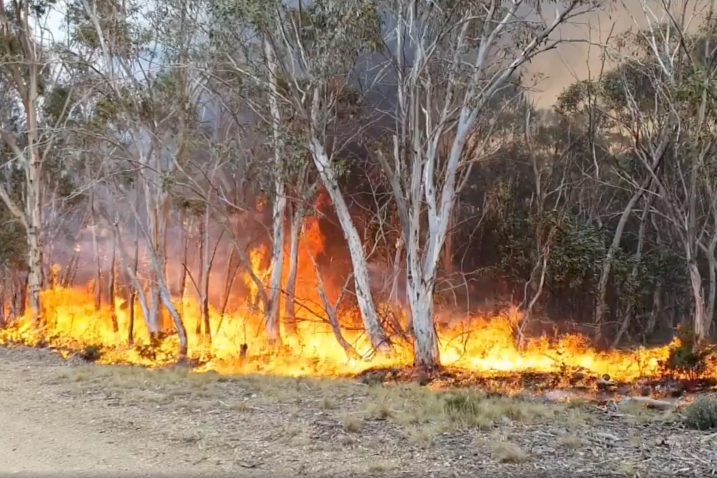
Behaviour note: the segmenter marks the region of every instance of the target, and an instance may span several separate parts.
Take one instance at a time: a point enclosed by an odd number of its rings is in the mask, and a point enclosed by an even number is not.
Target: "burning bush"
[[[662,364],[662,368],[665,373],[672,374],[676,373],[693,379],[698,377],[703,374],[708,367],[708,363],[713,354],[713,349],[698,343],[694,332],[692,328],[683,326],[678,329],[677,336],[679,342],[676,347],[671,348],[668,358]]]
[[[87,345],[80,351],[78,355],[84,360],[88,362],[95,362],[101,358],[102,354],[102,348],[97,345]]]
[[[700,397],[685,409],[685,416],[684,423],[688,428],[700,430],[707,430],[717,428],[717,400],[713,397]]]

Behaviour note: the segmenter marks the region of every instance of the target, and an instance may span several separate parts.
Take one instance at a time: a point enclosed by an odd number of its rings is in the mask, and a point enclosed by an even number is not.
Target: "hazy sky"
[[[662,4],[669,4],[673,12],[680,12],[686,7],[686,22],[693,30],[706,15],[707,11],[714,0],[605,0],[606,7],[576,20],[573,24],[564,26],[560,32],[561,38],[587,40],[602,45],[609,36],[615,37],[631,29],[645,28],[650,20],[653,24],[667,21]],[[585,43],[564,43],[557,49],[543,54],[540,59],[529,67],[530,72],[544,77],[535,79],[534,100],[538,106],[549,107],[565,87],[578,79],[585,79],[598,76],[601,68],[603,52],[599,46]],[[554,8],[548,8],[543,13],[548,19],[550,13],[554,12]]]

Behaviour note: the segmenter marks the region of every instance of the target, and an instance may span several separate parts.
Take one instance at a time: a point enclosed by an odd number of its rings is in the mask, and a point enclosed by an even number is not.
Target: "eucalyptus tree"
[[[78,51],[93,78],[97,91],[88,106],[94,113],[84,133],[97,139],[106,158],[102,163],[105,173],[96,187],[97,193],[104,193],[103,214],[118,236],[126,236],[126,230],[132,228],[146,247],[149,277],[146,290],[127,251],[120,247],[126,271],[136,291],[151,335],[156,336],[161,330],[161,306],[165,308],[172,319],[180,341],[180,359],[187,355],[188,340],[183,322],[171,295],[167,273],[168,234],[173,208],[173,184],[187,158],[190,142],[198,123],[197,105],[202,88],[201,80],[189,60],[198,40],[200,5],[190,2],[155,2],[149,3],[78,0],[69,4],[72,33],[83,46]],[[128,208],[117,208],[117,201],[125,202]]]
[[[715,71],[713,56],[713,14],[709,3],[688,2],[677,5],[668,4],[652,6],[644,4],[635,16],[635,23],[644,27],[625,35],[607,46],[608,55],[618,66],[599,81],[576,84],[564,98],[574,105],[581,103],[604,119],[604,131],[622,151],[622,160],[614,162],[615,180],[629,191],[621,211],[602,265],[597,294],[595,323],[600,331],[607,315],[607,292],[609,279],[628,224],[641,202],[643,206],[639,221],[636,259],[642,254],[647,223],[654,223],[653,230],[666,226],[681,253],[692,296],[692,324],[699,339],[706,339],[713,321],[715,288],[714,253],[716,247],[713,179],[715,172],[711,159],[714,149],[713,127],[715,107],[710,100]],[[689,32],[688,26],[697,22],[696,13],[704,13],[703,22],[696,32]],[[617,335],[627,327],[628,313]],[[710,277],[708,282],[702,276],[706,268]]]
[[[0,200],[22,227],[27,245],[25,250],[27,260],[29,303],[33,316],[40,321],[42,311],[40,294],[44,285],[44,259],[48,206],[53,199],[53,190],[47,185],[56,183],[64,175],[62,171],[62,147],[66,132],[65,128],[82,97],[72,87],[75,79],[67,68],[66,59],[57,49],[52,30],[48,26],[51,14],[55,13],[53,0],[2,0],[0,4],[0,87],[3,91],[2,108],[0,115],[0,144],[3,159],[0,186]],[[13,171],[21,172],[22,180],[19,189],[12,186]]]
[[[561,26],[592,10],[599,3],[574,0],[567,2],[546,2],[459,0],[447,2],[389,1],[384,4],[393,26],[385,32],[395,47],[386,50],[395,80],[395,108],[390,112],[395,126],[391,127],[387,154],[379,151],[378,157],[389,180],[399,214],[406,251],[408,295],[415,341],[415,365],[430,371],[439,365],[438,343],[433,312],[433,300],[440,259],[456,198],[476,160],[493,148],[492,128],[498,110],[494,101],[516,75],[524,64],[562,41],[554,33]],[[548,10],[555,11],[552,19],[545,20]]]
[[[263,87],[268,94],[275,145],[281,136],[276,136],[276,125],[290,122],[295,125],[295,141],[309,154],[324,187],[331,199],[348,245],[353,267],[355,289],[364,327],[375,349],[387,349],[389,340],[382,326],[371,292],[366,257],[360,235],[353,220],[341,188],[341,170],[337,162],[348,143],[357,134],[344,135],[346,124],[340,121],[339,104],[346,104],[349,90],[355,90],[352,74],[357,62],[363,54],[377,50],[381,44],[381,24],[376,2],[367,0],[292,2],[245,0],[226,0],[220,3],[222,14],[245,26],[245,45],[249,48],[260,49],[262,53],[259,64],[233,62],[238,70]],[[275,103],[279,103],[292,116],[281,118]],[[363,130],[357,122],[353,127]],[[285,164],[285,169],[290,169],[292,164]]]

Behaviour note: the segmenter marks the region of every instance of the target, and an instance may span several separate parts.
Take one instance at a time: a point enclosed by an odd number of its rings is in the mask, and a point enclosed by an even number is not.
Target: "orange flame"
[[[262,334],[263,324],[260,314],[248,307],[233,312],[221,321],[218,312],[211,309],[212,342],[210,351],[201,337],[193,333],[200,315],[197,301],[184,299],[184,318],[189,336],[190,354],[194,357],[212,357],[201,367],[225,373],[239,373],[254,372],[292,376],[331,376],[356,374],[370,367],[385,366],[405,366],[411,364],[411,352],[408,346],[399,346],[394,354],[366,361],[349,358],[335,339],[329,326],[317,320],[304,320],[299,323],[297,337],[286,340],[286,349],[272,354]],[[659,375],[661,361],[667,359],[671,346],[630,351],[598,352],[589,347],[583,336],[567,336],[555,341],[542,338],[529,340],[522,350],[517,347],[513,337],[511,321],[520,320],[519,312],[514,309],[508,317],[477,317],[458,325],[442,327],[439,333],[441,358],[444,365],[485,374],[501,372],[557,372],[567,367],[584,369],[595,374],[609,374],[614,380],[627,381]],[[128,347],[125,332],[129,323],[128,309],[124,302],[119,302],[115,310],[120,332],[114,332],[108,305],[95,310],[93,295],[85,290],[56,287],[44,292],[42,298],[45,311],[45,326],[37,328],[28,314],[0,332],[0,343],[21,343],[33,346],[43,342],[67,351],[78,351],[92,344],[103,348],[102,363],[127,363],[151,366],[166,364],[174,359],[178,344],[175,336],[167,338],[153,356],[146,355],[146,347],[149,343],[149,334],[140,316],[135,321],[135,347]],[[369,343],[360,332],[347,330],[344,336],[361,352],[369,351]],[[241,361],[243,344],[248,344],[249,360]]]
[[[316,313],[320,309],[312,258],[324,250],[324,239],[317,219],[309,217],[301,237],[297,296],[314,307],[297,307],[298,322],[296,335],[286,336],[282,351],[271,349],[265,337],[263,316],[257,301],[258,287],[247,273],[243,278],[248,290],[247,298],[222,318],[220,311],[210,308],[211,345],[199,334],[200,306],[190,295],[179,300],[189,340],[190,357],[202,360],[201,370],[214,370],[224,373],[261,373],[294,376],[327,376],[352,375],[374,367],[400,367],[412,364],[411,344],[399,343],[392,354],[374,357],[369,361],[350,357],[337,341],[329,324]],[[557,372],[567,369],[581,369],[596,375],[606,374],[617,381],[633,381],[643,377],[655,377],[661,374],[660,363],[668,358],[677,341],[667,346],[626,351],[599,352],[590,347],[584,337],[573,335],[551,340],[545,337],[529,339],[521,349],[515,344],[514,331],[522,316],[516,308],[499,317],[475,317],[439,325],[440,354],[443,365],[490,376],[506,372]],[[172,335],[162,341],[157,349],[150,349],[150,336],[138,306],[134,323],[134,346],[128,346],[129,306],[124,300],[118,299],[113,313],[107,304],[95,310],[95,299],[91,288],[64,288],[56,285],[42,293],[43,325],[38,327],[28,313],[0,331],[0,343],[20,343],[32,346],[45,343],[69,353],[95,346],[102,348],[101,363],[126,363],[147,366],[159,366],[175,360],[178,348],[177,337]],[[341,319],[344,337],[361,354],[370,355],[370,344],[358,325],[355,311],[347,311]],[[268,275],[266,262],[267,247],[260,247],[251,251],[250,258],[254,273],[264,282]],[[120,332],[114,331],[113,314]]]

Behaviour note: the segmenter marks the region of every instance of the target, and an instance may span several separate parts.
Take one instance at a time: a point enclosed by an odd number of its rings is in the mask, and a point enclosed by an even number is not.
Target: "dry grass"
[[[518,445],[507,441],[500,441],[493,447],[493,456],[495,460],[501,463],[507,463],[518,464],[527,462],[530,458],[530,455]]]
[[[386,461],[380,462],[370,464],[368,468],[368,472],[369,472],[371,476],[379,476],[390,472],[396,469],[396,465],[391,462]]]
[[[351,433],[360,433],[363,427],[363,421],[358,417],[350,415],[347,415],[342,418],[341,422],[343,427],[346,432]]]
[[[568,433],[567,434],[561,435],[558,439],[558,444],[565,449],[569,449],[573,450],[581,448],[585,445],[585,441],[577,435]]]
[[[661,410],[649,408],[644,404],[637,402],[622,402],[619,407],[621,413],[629,419],[633,423],[640,425],[645,425],[653,423],[669,423],[674,421],[677,419],[677,415],[674,410]]]
[[[518,398],[494,397],[488,398],[478,394],[470,393],[454,394],[447,395],[444,399],[444,411],[449,421],[460,426],[476,427],[484,429],[492,427],[504,420],[523,423],[535,423],[545,419],[554,418],[561,409],[559,405],[551,405]]]
[[[214,407],[246,414],[270,406],[280,406],[286,413],[293,414],[304,408],[317,409],[333,417],[341,423],[345,431],[351,434],[361,434],[366,421],[388,421],[401,428],[409,443],[422,447],[430,446],[439,434],[466,428],[491,429],[505,424],[516,423],[532,424],[554,419],[556,415],[576,424],[581,421],[580,409],[557,404],[547,404],[522,398],[488,397],[476,392],[468,391],[437,392],[414,384],[403,384],[394,386],[368,385],[348,380],[325,380],[299,379],[260,375],[229,377],[212,372],[196,373],[184,367],[171,367],[154,370],[123,366],[99,366],[90,364],[75,367],[66,372],[65,381],[83,387],[90,383],[102,384],[104,391],[132,405],[153,407],[174,403],[193,409],[209,409]]]

